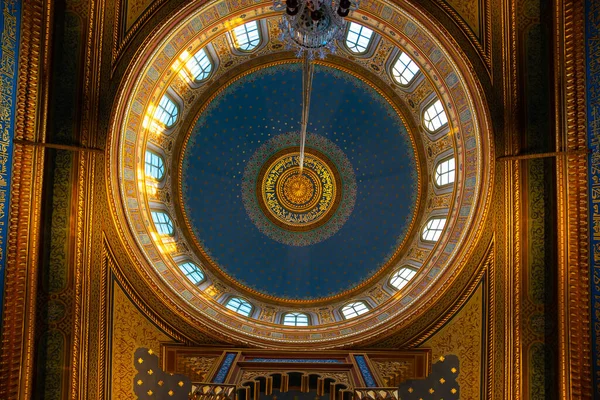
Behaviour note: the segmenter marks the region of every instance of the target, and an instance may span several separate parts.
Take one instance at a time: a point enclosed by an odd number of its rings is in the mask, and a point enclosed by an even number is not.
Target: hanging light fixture
[[[324,58],[326,54],[335,52],[335,39],[342,39],[345,29],[346,22],[344,18],[348,15],[350,10],[358,9],[358,0],[285,0],[275,0],[274,7],[276,11],[285,11],[280,24],[281,35],[280,40],[284,41],[289,49],[295,49],[298,58],[306,57],[310,60],[316,57]]]

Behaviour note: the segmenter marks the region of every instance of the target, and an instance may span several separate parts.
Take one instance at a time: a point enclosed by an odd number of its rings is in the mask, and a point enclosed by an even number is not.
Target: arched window
[[[390,279],[390,284],[397,289],[401,289],[403,287],[415,276],[416,272],[414,269],[407,267],[402,267],[394,273]]]
[[[212,70],[213,66],[211,61],[205,49],[201,49],[186,63],[186,67],[190,74],[196,82],[202,81],[208,78]]]
[[[237,313],[245,316],[249,316],[252,311],[252,305],[247,301],[243,299],[237,297],[233,297],[229,299],[225,307]]]
[[[155,111],[154,118],[168,128],[173,126],[177,120],[178,114],[178,108],[176,104],[165,94],[161,99]]]
[[[425,110],[423,118],[424,118],[424,124],[428,131],[433,132],[437,130],[441,127],[447,124],[448,120],[444,109],[440,100],[438,99],[430,106]]]
[[[197,285],[203,281],[205,277],[201,269],[193,263],[189,262],[185,262],[178,265],[183,274],[193,283]]]
[[[156,229],[160,235],[167,235],[172,236],[174,232],[174,228],[173,223],[169,215],[164,212],[160,211],[151,211],[151,215]]]
[[[446,218],[433,218],[428,221],[423,229],[422,234],[422,240],[427,241],[434,242],[438,240],[444,228],[446,222]]]
[[[163,158],[159,155],[149,150],[146,150],[145,157],[145,173],[147,177],[150,177],[156,180],[160,180],[163,178],[165,170],[164,162]]]
[[[234,28],[233,31],[234,43],[239,50],[246,51],[250,51],[254,49],[259,45],[261,40],[261,36],[259,28],[257,21],[252,21]]]
[[[365,303],[361,301],[357,302],[355,302],[348,304],[341,309],[343,316],[347,319],[353,318],[360,315],[365,313],[369,310]]]
[[[435,175],[435,182],[437,186],[442,186],[452,184],[455,180],[455,161],[454,157],[442,161],[436,166]]]
[[[351,52],[357,54],[365,53],[368,48],[372,38],[373,32],[372,30],[357,23],[351,22],[348,29],[346,36],[346,45]]]
[[[402,85],[406,85],[410,84],[416,75],[420,70],[416,63],[405,53],[401,52],[397,59],[392,68],[392,74],[397,83]]]
[[[308,315],[307,315],[303,313],[288,313],[284,315],[283,324],[283,325],[290,326],[308,326],[309,324],[309,320]]]

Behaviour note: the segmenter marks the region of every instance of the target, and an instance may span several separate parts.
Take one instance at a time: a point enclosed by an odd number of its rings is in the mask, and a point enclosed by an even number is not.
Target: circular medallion
[[[322,153],[313,149],[306,149],[303,170],[300,174],[298,147],[280,150],[266,162],[260,172],[256,188],[256,197],[262,210],[269,219],[279,227],[293,231],[304,231],[316,228],[329,220],[339,204],[342,184],[340,176],[334,164]]]
[[[312,134],[308,136],[302,174],[299,168],[299,149],[297,145],[299,137],[298,133],[289,133],[274,137],[258,149],[248,163],[244,176],[242,187],[244,205],[249,216],[260,231],[278,242],[295,246],[304,246],[320,242],[330,237],[340,229],[351,214],[356,198],[356,182],[351,164],[341,149],[323,136]]]

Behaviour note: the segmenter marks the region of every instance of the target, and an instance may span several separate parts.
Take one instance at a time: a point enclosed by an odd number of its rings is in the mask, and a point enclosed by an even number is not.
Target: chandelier
[[[286,43],[287,49],[295,49],[298,58],[305,57],[312,60],[316,57],[324,58],[326,54],[335,52],[335,40],[342,39],[346,22],[344,18],[348,15],[350,10],[358,8],[358,0],[285,0],[275,0],[274,8],[277,12],[286,10],[280,23],[280,40]]]

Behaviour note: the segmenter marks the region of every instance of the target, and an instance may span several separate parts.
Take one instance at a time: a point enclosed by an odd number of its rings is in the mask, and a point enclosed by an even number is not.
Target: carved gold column
[[[504,326],[502,341],[504,345],[503,363],[502,367],[504,377],[502,398],[509,400],[521,400],[521,375],[522,371],[521,360],[520,319],[521,231],[521,186],[520,161],[497,163],[499,180],[502,181],[503,209],[501,217],[496,220],[503,227],[497,232],[500,236],[496,275],[492,278],[495,282],[493,286],[498,293],[497,303],[504,306],[493,309],[502,315],[495,314],[500,326]],[[516,0],[503,1],[502,20],[503,33],[502,44],[502,62],[504,117],[503,141],[498,146],[499,155],[518,154],[520,147],[520,139],[517,123],[519,113],[518,94]],[[501,398],[492,386],[488,392],[492,398]]]
[[[590,295],[588,233],[587,154],[572,154],[556,158],[557,178],[558,243],[558,273],[559,397],[563,399],[580,398],[592,398],[590,322],[589,295]],[[585,105],[584,1],[580,0],[554,0],[554,76],[556,149],[571,152],[587,148]]]
[[[34,365],[34,341],[35,309],[39,262],[41,201],[43,177],[44,151],[38,148],[15,145],[13,157],[13,176],[11,186],[11,193],[5,286],[0,371],[0,398],[26,399],[32,397],[32,377]],[[16,138],[32,141],[43,141],[46,135],[46,127],[49,80],[41,78],[49,75],[49,65],[52,1],[28,0],[22,2],[22,30],[19,60],[19,76],[17,93]]]

